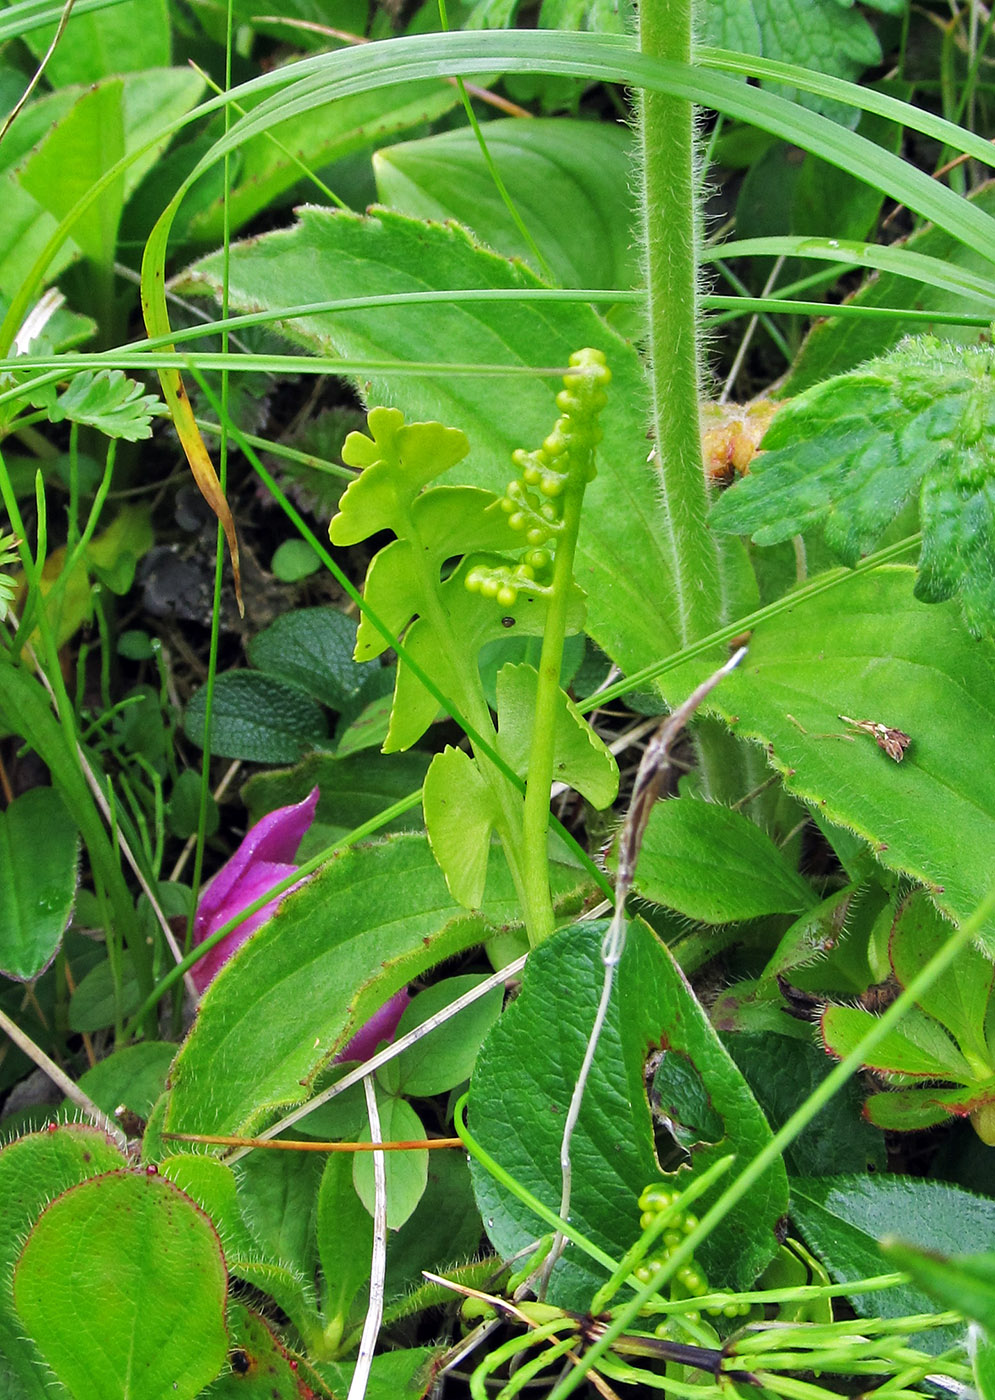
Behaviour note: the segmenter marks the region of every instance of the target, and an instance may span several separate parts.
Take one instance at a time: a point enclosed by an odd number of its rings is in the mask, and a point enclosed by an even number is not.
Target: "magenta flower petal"
[[[198,945],[295,870],[293,860],[301,840],[313,822],[319,795],[316,787],[303,802],[272,811],[250,829],[234,854],[203,890],[198,906],[194,926],[194,944]],[[224,964],[258,927],[274,914],[289,889],[254,914],[206,954],[191,970],[195,985],[202,992]]]
[[[399,1021],[411,998],[408,989],[404,988],[393,996],[368,1020],[335,1058],[336,1062],[347,1060],[365,1061],[373,1055],[382,1042],[391,1043],[394,1039]]]

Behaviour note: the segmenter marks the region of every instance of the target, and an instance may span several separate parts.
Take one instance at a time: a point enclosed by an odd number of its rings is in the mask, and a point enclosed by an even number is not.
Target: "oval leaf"
[[[162,1396],[191,1400],[218,1374],[227,1356],[227,1339],[223,1316],[228,1277],[217,1236],[208,1218],[173,1185],[160,1177],[124,1171],[93,1178],[59,1196],[45,1211],[30,1234],[14,1274],[14,1301],[19,1317],[52,1370],[78,1400],[162,1400]]]
[[[306,749],[325,740],[328,732],[324,711],[315,701],[295,687],[273,677],[249,671],[231,671],[218,676],[215,683],[212,717],[211,748],[212,755],[262,763],[292,763],[297,761]],[[203,748],[206,694],[203,688],[192,697],[184,717],[184,730],[193,742]]]

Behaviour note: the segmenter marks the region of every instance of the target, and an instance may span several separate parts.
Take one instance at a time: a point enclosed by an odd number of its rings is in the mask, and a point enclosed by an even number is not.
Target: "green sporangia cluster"
[[[570,481],[590,482],[596,474],[595,451],[602,435],[598,419],[607,402],[606,389],[612,379],[603,352],[588,347],[570,355],[570,369],[555,400],[560,414],[551,432],[534,452],[519,447],[511,457],[520,474],[508,486],[499,504],[512,529],[524,537],[525,546],[516,564],[507,566],[475,565],[465,576],[466,589],[493,598],[503,607],[513,606],[521,590],[534,595],[552,591],[552,567],[558,540],[564,529],[562,507],[564,494]]]
[[[699,1223],[697,1216],[688,1211],[674,1210],[681,1194],[663,1183],[654,1183],[645,1188],[639,1198],[640,1226],[644,1231],[650,1229],[660,1215],[666,1212],[672,1216],[670,1226],[663,1231],[658,1248],[640,1262],[632,1272],[642,1282],[647,1283],[661,1266],[665,1264]],[[670,1285],[671,1298],[701,1298],[711,1290],[703,1270],[693,1257],[678,1269]],[[706,1313],[715,1316],[738,1317],[750,1311],[748,1305],[729,1304],[705,1308]],[[664,1321],[659,1330],[661,1336],[666,1333],[669,1323]],[[685,1315],[696,1321],[699,1314],[693,1312]]]

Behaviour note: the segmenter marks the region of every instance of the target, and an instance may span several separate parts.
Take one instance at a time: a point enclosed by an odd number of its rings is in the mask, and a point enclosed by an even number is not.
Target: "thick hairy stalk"
[[[713,630],[719,622],[719,583],[716,546],[706,526],[707,497],[701,458],[699,419],[699,367],[697,314],[694,119],[691,104],[663,93],[642,93],[639,127],[645,272],[647,283],[647,320],[653,430],[662,490],[666,548],[670,554],[675,596],[675,623],[682,646]],[[692,52],[692,0],[644,0],[639,14],[639,43],[643,53],[655,58],[688,63]]]

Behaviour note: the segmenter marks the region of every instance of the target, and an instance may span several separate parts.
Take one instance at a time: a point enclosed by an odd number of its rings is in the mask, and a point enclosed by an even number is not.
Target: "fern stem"
[[[690,102],[660,93],[644,91],[640,106],[639,134],[641,151],[643,235],[647,289],[648,346],[653,428],[662,491],[663,545],[671,559],[676,627],[682,646],[713,630],[721,618],[717,551],[706,524],[707,499],[700,447],[697,315],[694,119]],[[639,42],[642,53],[664,60],[690,62],[692,51],[692,0],[644,0],[639,13]]]

